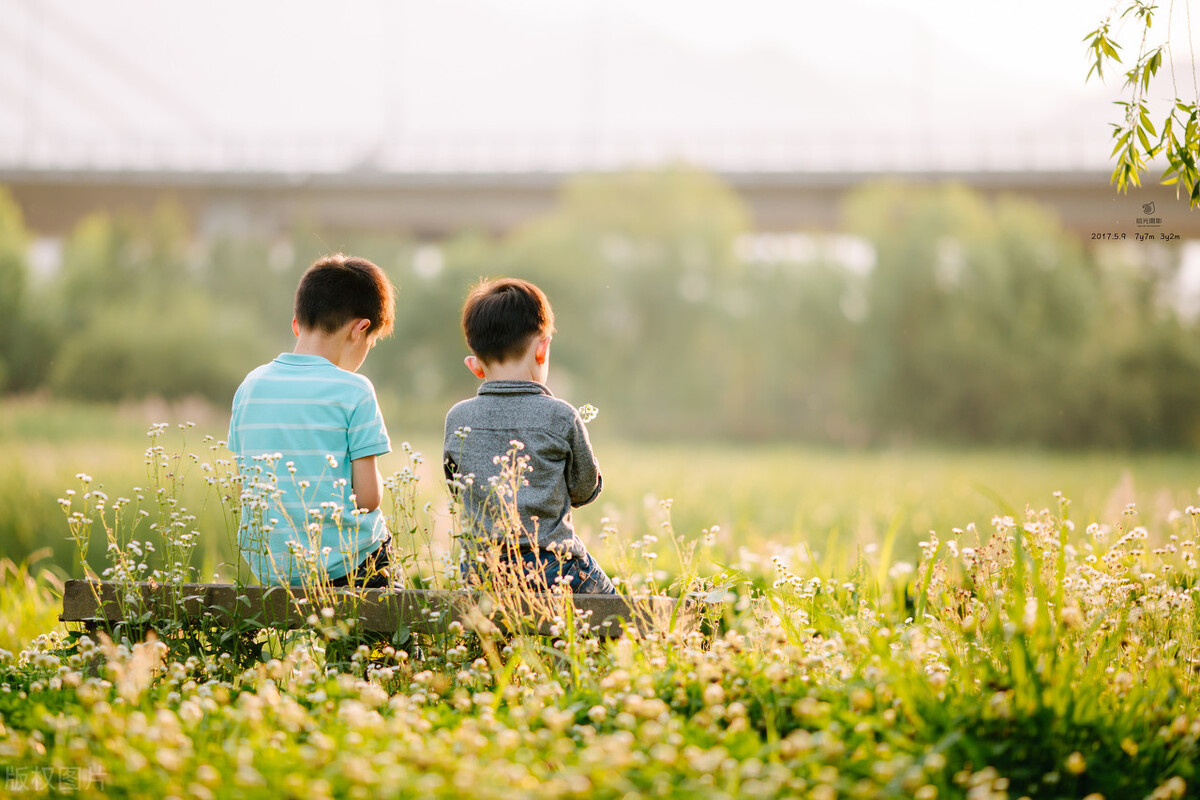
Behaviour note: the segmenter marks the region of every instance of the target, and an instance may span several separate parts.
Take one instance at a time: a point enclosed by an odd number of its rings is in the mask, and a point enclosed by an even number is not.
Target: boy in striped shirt
[[[318,259],[303,274],[296,292],[293,331],[297,338],[295,349],[250,372],[234,395],[228,445],[236,457],[242,481],[242,512],[238,535],[239,548],[260,582],[298,585],[316,580],[334,585],[387,586],[390,536],[379,508],[384,490],[376,458],[391,451],[390,441],[370,379],[356,373],[378,339],[391,333],[394,320],[394,288],[381,269],[369,260],[337,254]]]

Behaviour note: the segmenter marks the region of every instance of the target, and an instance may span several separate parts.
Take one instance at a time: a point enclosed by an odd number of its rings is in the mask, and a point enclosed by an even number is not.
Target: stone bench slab
[[[167,619],[194,623],[206,618],[224,625],[238,620],[252,621],[263,627],[294,629],[309,626],[311,616],[332,607],[334,620],[357,620],[360,630],[393,634],[401,625],[416,633],[443,633],[454,620],[475,631],[486,621],[505,629],[507,617],[485,593],[472,591],[321,588],[309,592],[300,587],[190,583],[170,586],[143,582],[128,584],[102,581],[70,580],[64,586],[62,621],[83,623],[91,630],[149,612],[149,619]],[[677,610],[674,598],[575,594],[570,599],[579,620],[588,619],[593,633],[602,636],[619,636],[625,627],[645,632],[652,630],[688,630],[695,622],[694,608],[688,602]],[[532,595],[529,601],[514,603],[514,614],[529,632],[552,635],[553,615],[565,610],[564,599],[548,595]]]

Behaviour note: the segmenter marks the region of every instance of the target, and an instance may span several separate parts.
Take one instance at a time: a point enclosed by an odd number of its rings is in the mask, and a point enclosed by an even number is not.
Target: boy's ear
[[[351,329],[352,334],[359,336],[367,335],[371,327],[371,320],[364,318],[362,318],[355,321]]]
[[[295,336],[298,337],[300,332],[298,320],[297,318],[293,317],[292,322],[292,329]]]
[[[539,365],[545,363],[549,353],[550,346],[552,339],[548,336],[538,340],[535,350],[535,360]]]
[[[474,355],[465,357],[464,362],[466,366],[477,378],[482,379],[486,377],[483,369],[482,362]]]

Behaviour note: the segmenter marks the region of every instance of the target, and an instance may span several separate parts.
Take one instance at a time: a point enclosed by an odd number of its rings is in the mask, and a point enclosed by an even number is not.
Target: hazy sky
[[[1119,82],[1083,84],[1087,69],[1082,39],[1112,8],[1107,0],[740,0],[731,3],[708,0],[385,0],[169,3],[154,0],[0,0],[0,158],[35,148],[68,150],[67,144],[118,149],[146,143],[253,143],[274,152],[290,146],[369,154],[372,147],[550,151],[601,145],[652,149],[666,142],[720,142],[753,154],[774,147],[900,148],[933,139],[946,148],[1029,148],[1106,158],[1106,122],[1114,118]],[[1186,51],[1186,19],[1177,12],[1172,37]],[[1195,93],[1188,73],[1181,92]]]

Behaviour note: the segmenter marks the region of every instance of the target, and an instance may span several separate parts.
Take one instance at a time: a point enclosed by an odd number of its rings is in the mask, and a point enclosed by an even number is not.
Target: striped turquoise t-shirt
[[[340,369],[323,356],[286,353],[250,372],[234,395],[228,442],[243,477],[238,545],[256,576],[264,583],[301,583],[305,573],[334,579],[343,577],[373,552],[386,537],[387,529],[380,510],[362,513],[352,505],[352,460],[389,453],[391,445],[371,381],[364,376]]]

